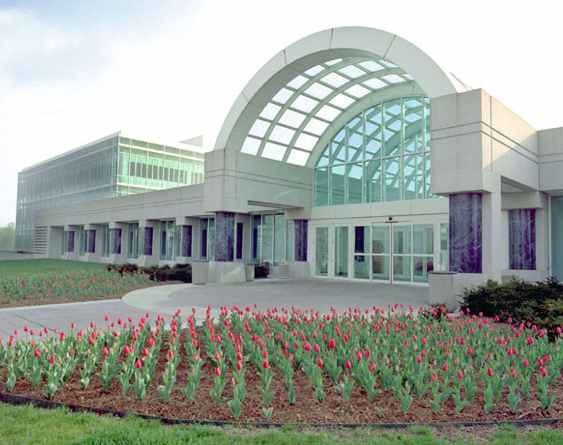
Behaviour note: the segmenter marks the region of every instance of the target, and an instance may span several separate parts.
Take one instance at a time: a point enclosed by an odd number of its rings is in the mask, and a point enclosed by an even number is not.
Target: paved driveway
[[[352,307],[385,306],[396,303],[418,307],[427,304],[429,296],[428,287],[401,285],[389,285],[349,281],[313,279],[309,280],[258,280],[253,282],[224,285],[207,285],[203,286],[187,284],[158,286],[134,291],[125,296],[123,300],[108,300],[93,302],[75,303],[4,309],[0,309],[0,337],[6,338],[16,329],[20,330],[26,325],[32,328],[67,329],[72,321],[80,328],[85,327],[92,321],[99,326],[104,326],[104,317],[106,313],[114,320],[120,317],[125,320],[130,316],[136,319],[147,311],[153,316],[157,313],[164,315],[172,315],[178,308],[185,314],[190,313],[193,306],[197,309],[197,317],[203,318],[207,305],[212,305],[214,317],[222,305],[231,306],[235,304],[241,307],[251,306],[256,303],[263,308],[278,306],[293,306],[328,311],[332,306],[339,311]]]
[[[75,322],[78,328],[86,328],[92,320],[98,326],[105,326],[104,317],[106,313],[114,320],[120,317],[125,320],[129,317],[139,318],[146,311],[127,305],[121,299],[99,301],[49,305],[4,309],[0,309],[0,336],[5,339],[17,329],[21,332],[25,325],[36,330],[47,327],[51,332],[54,328],[68,330],[71,322]]]
[[[162,286],[162,289],[142,289],[129,294],[123,299],[126,303],[138,308],[170,314],[177,309],[188,312],[194,307],[198,308],[228,306],[235,304],[241,307],[250,306],[255,303],[264,308],[278,306],[294,306],[328,311],[332,306],[340,311],[352,307],[385,306],[396,303],[415,306],[429,304],[429,289],[425,286],[392,285],[338,280],[311,279],[309,280],[257,280],[253,282],[232,284],[198,285],[189,284],[172,286]]]

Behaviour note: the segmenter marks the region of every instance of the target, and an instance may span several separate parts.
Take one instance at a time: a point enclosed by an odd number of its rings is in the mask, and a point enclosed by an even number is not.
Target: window
[[[429,121],[430,114],[429,99],[417,96],[391,100],[371,107],[350,120],[330,141],[321,155],[314,170],[314,206],[320,206],[431,198],[430,188],[431,176]]]
[[[182,256],[187,257],[191,257],[192,255],[192,226],[190,225],[185,225],[187,226],[183,226],[182,233]]]

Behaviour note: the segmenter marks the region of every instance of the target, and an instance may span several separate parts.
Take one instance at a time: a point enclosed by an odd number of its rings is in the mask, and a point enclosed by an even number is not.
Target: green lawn
[[[540,445],[563,444],[563,431],[540,429],[524,432],[511,428],[498,429],[485,434],[480,433],[477,440],[471,431],[449,432],[456,439],[449,439],[443,434],[437,436],[431,430],[424,428],[414,428],[407,431],[389,431],[358,430],[315,432],[304,432],[289,428],[280,430],[224,429],[213,427],[164,426],[156,422],[142,420],[137,418],[119,419],[80,413],[70,413],[64,410],[46,410],[25,406],[14,407],[0,403],[0,444],[89,444],[93,445],[164,444],[249,445],[255,444],[288,445],[316,445],[327,444],[350,445],[354,444],[379,445],[418,444],[428,445],[439,444],[464,444],[485,443],[495,445],[514,445],[521,444]]]
[[[76,271],[89,270],[101,270],[106,266],[98,263],[90,263],[84,262],[53,259],[31,259],[29,260],[8,260],[0,261],[0,277],[17,276],[22,276],[32,274],[47,272]]]

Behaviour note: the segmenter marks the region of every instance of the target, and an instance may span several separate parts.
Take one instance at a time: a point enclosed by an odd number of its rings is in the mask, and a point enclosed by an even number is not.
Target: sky
[[[418,46],[447,71],[451,72],[472,88],[483,88],[538,129],[563,126],[563,116],[558,105],[563,102],[561,45],[563,34],[561,2],[549,0],[444,1],[316,0],[66,0],[0,0],[0,221],[0,225],[15,221],[17,173],[27,166],[119,130],[168,141],[179,141],[204,133],[206,146],[212,148],[216,134],[236,97],[254,73],[276,53],[300,38],[320,30],[340,26],[369,26],[397,34]]]

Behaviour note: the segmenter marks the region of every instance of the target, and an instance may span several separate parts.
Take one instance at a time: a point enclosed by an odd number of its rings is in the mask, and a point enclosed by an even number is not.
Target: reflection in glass
[[[315,267],[316,275],[324,276],[328,276],[328,227],[317,227],[316,230],[316,246]]]

